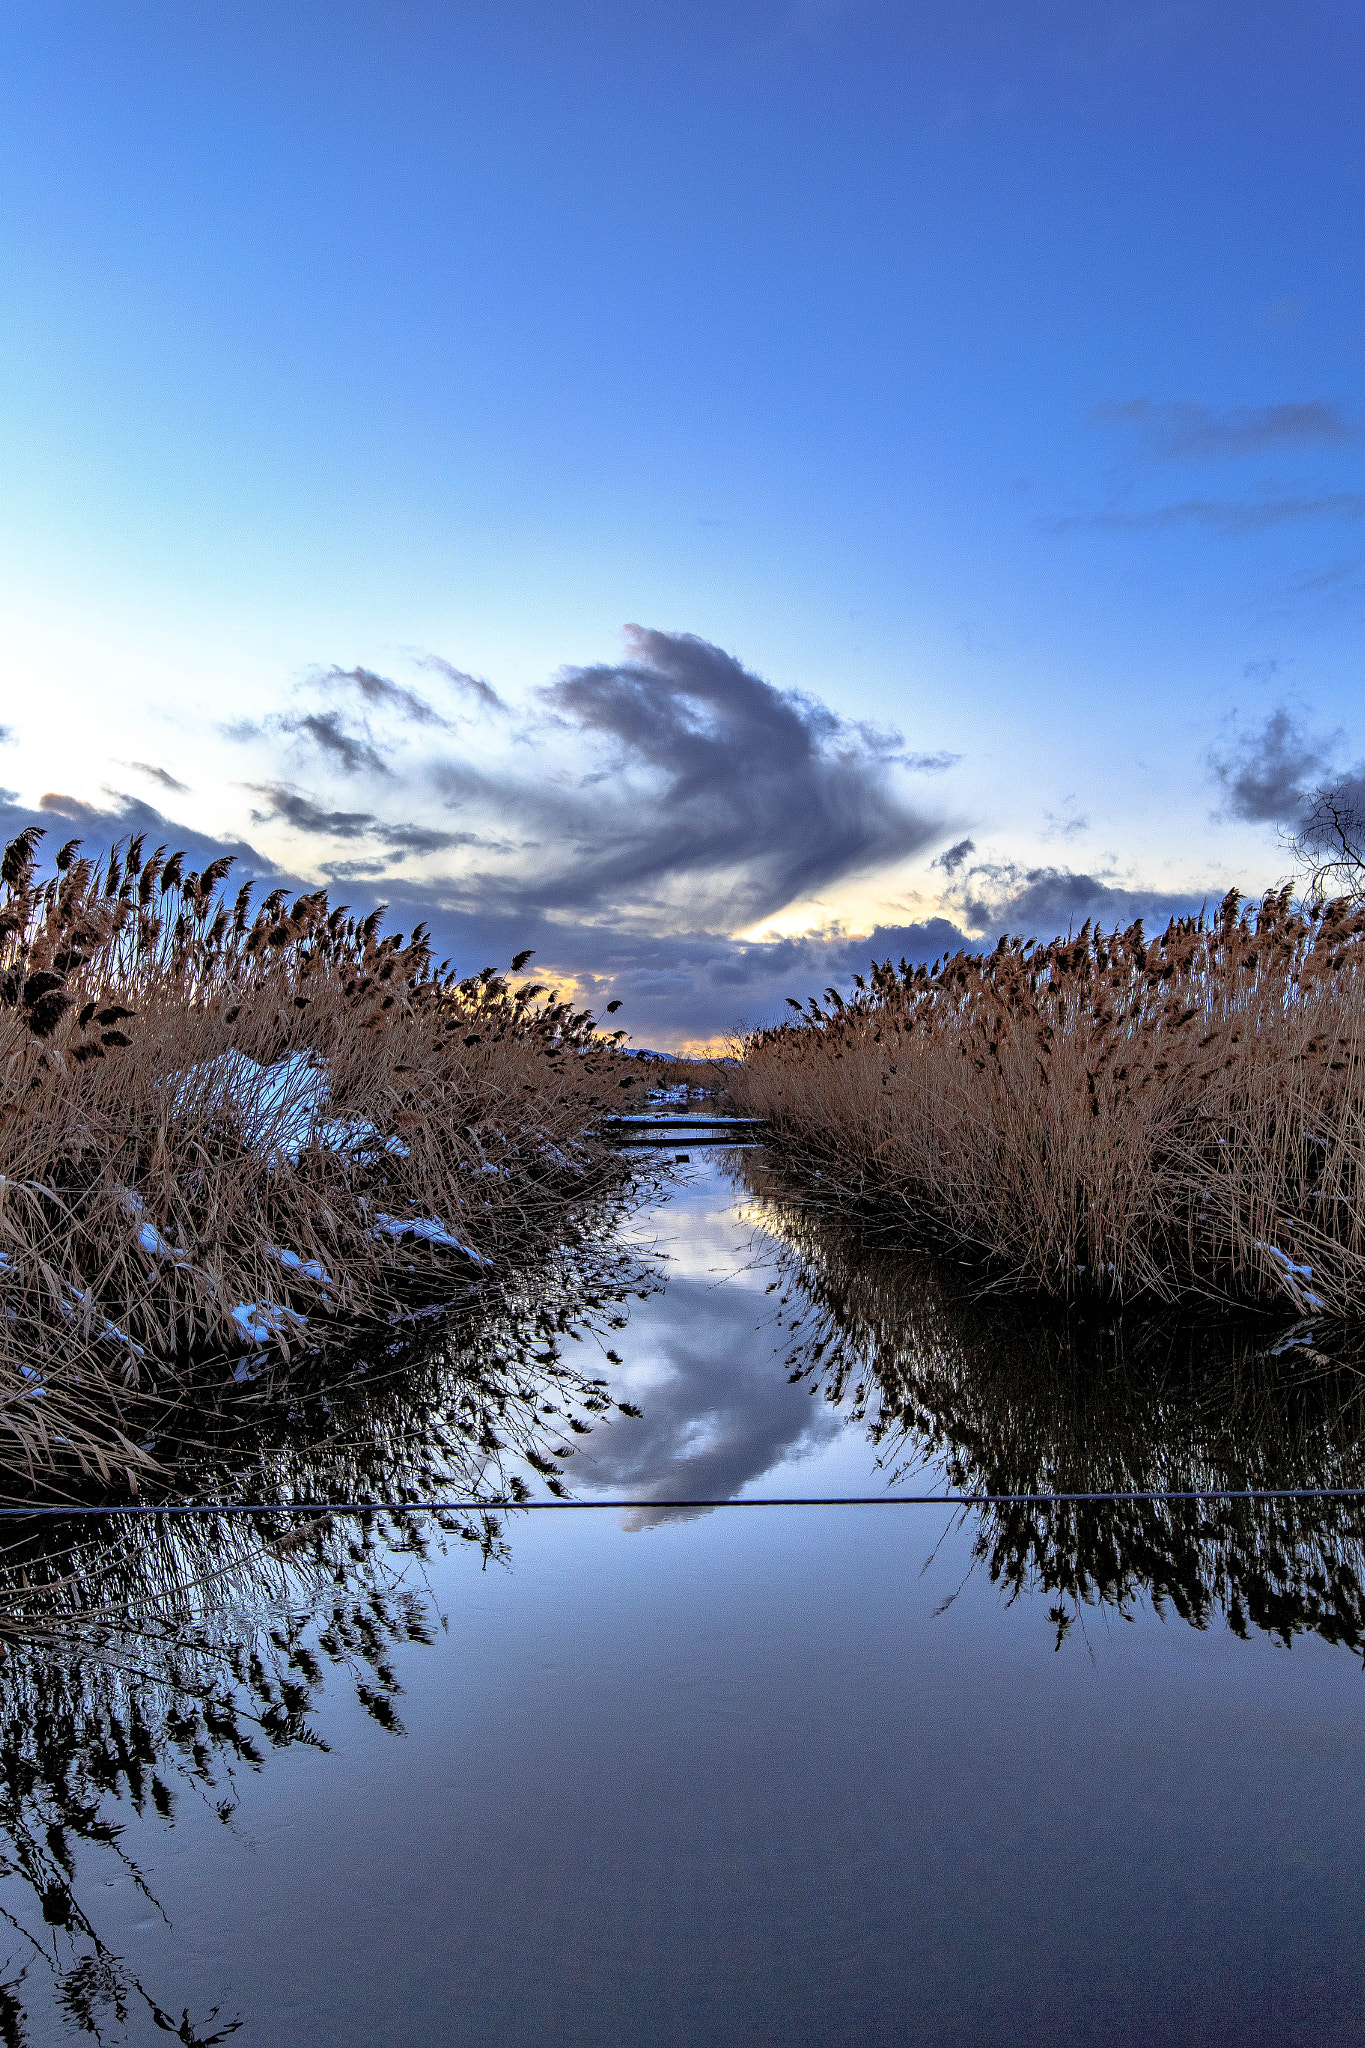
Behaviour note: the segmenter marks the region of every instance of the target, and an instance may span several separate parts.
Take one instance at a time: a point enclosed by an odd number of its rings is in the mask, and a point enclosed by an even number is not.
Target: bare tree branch
[[[1308,897],[1319,900],[1329,896],[1346,896],[1356,903],[1365,902],[1365,804],[1355,784],[1322,785],[1309,793],[1300,828],[1286,839],[1296,864],[1306,881]]]

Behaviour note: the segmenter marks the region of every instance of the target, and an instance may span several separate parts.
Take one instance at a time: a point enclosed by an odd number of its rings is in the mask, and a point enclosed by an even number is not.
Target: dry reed
[[[1360,1202],[1365,1123],[1365,915],[1346,900],[1296,909],[1284,889],[1246,911],[1233,891],[1212,919],[1180,919],[1149,944],[1141,926],[1041,944],[1004,938],[991,955],[958,954],[932,970],[883,963],[844,1000],[833,990],[786,1025],[752,1034],[727,1092],[734,1107],[766,1118],[786,1159],[832,1203],[898,1221],[920,1241],[979,1259],[1003,1279],[1050,1296],[1238,1301],[1302,1315],[1356,1313],[1365,1299],[1365,1216]]]
[[[381,938],[378,913],[359,921],[319,892],[288,901],[278,889],[252,912],[250,884],[231,902],[220,893],[229,862],[188,873],[184,856],[132,840],[95,864],[70,841],[47,882],[36,875],[37,830],[29,829],[5,849],[0,873],[0,1285],[8,1340],[0,1373],[0,1465],[34,1479],[63,1470],[131,1479],[149,1460],[137,1437],[139,1396],[166,1393],[207,1366],[217,1379],[340,1340],[404,1312],[475,1293],[550,1232],[569,1206],[619,1179],[620,1163],[597,1126],[637,1077],[589,1014],[489,971],[463,980],[433,961],[425,932]]]

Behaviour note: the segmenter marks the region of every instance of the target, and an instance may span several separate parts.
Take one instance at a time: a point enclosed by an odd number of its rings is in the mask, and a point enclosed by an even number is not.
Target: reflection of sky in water
[[[800,1306],[799,1298],[783,1311],[781,1291],[768,1292],[778,1273],[773,1240],[751,1220],[735,1186],[695,1149],[667,1204],[636,1229],[638,1240],[666,1254],[663,1291],[631,1307],[628,1329],[619,1341],[625,1364],[613,1374],[613,1391],[644,1411],[640,1421],[619,1420],[578,1449],[571,1472],[575,1496],[633,1496],[654,1501],[727,1498],[744,1493],[882,1492],[884,1486],[865,1438],[804,1383],[790,1384],[782,1362],[788,1348],[787,1324]],[[628,1529],[683,1517],[629,1514]]]
[[[1059,1639],[1047,1593],[1027,1586],[1014,1598],[971,1558],[977,1517],[909,1506],[628,1513],[626,1530],[662,1521],[649,1542],[625,1541],[615,1512],[505,1515],[511,1565],[480,1570],[478,1552],[390,1562],[430,1618],[430,1644],[386,1640],[402,1733],[372,1719],[344,1659],[327,1665],[298,1740],[262,1751],[263,1768],[215,1759],[216,1786],[179,1792],[172,1819],[107,1789],[121,1770],[100,1724],[98,1795],[122,1832],[78,1849],[74,1889],[119,1964],[153,1990],[169,2023],[121,2022],[90,1973],[100,2040],[120,2048],[177,2038],[258,2048],[900,2048],[900,2043],[1279,2047],[1287,2041],[1365,2043],[1365,1745],[1359,1660],[1311,1633],[1286,1650],[1268,1636],[1091,1603]],[[670,1252],[665,1293],[629,1305],[617,1391],[645,1413],[593,1431],[569,1467],[578,1497],[880,1493],[885,1484],[864,1430],[785,1377],[793,1302],[778,1321],[770,1243],[744,1223],[733,1185],[696,1158],[691,1175],[636,1231]],[[37,1944],[66,1960],[78,1946],[49,1926],[15,1859],[0,1877],[0,1909],[13,1912],[4,1975],[29,2015],[0,2038],[59,2048],[75,2031],[44,1993]],[[39,1656],[35,1697],[53,1687]]]
[[[172,2012],[244,2017],[238,2048],[901,2048],[901,2043],[1149,2048],[1365,2041],[1359,1930],[1365,1899],[1365,1763],[1358,1664],[1314,1639],[1284,1650],[1142,1614],[1129,1626],[1098,1616],[1057,1653],[1041,1599],[1008,1606],[982,1573],[967,1576],[968,1529],[951,1532],[924,1573],[944,1518],[912,1508],[724,1512],[625,1542],[613,1514],[510,1516],[511,1570],[457,1557],[430,1574],[445,1623],[431,1648],[397,1651],[404,1736],[389,1736],[359,1710],[344,1683],[330,1688],[315,1719],[330,1753],[297,1746],[243,1777],[232,1827],[188,1800],[173,1830],[126,1812],[121,1849],[136,1857],[164,1918],[124,1871],[91,1866],[101,1929]],[[55,2015],[28,2036],[32,2048],[72,2039]],[[107,2025],[108,2042],[165,2040]]]

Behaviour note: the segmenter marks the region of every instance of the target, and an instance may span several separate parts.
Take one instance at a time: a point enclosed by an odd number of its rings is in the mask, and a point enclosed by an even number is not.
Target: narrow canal
[[[505,1514],[446,1534],[417,1518],[336,1519],[296,1548],[271,1529],[173,1534],[158,1524],[72,1539],[80,1572],[103,1541],[139,1629],[85,1619],[78,1639],[19,1627],[6,1636],[0,2040],[236,2042],[267,2048],[452,2048],[1039,2042],[1365,2041],[1365,1695],[1359,1503],[1194,1501],[956,1510],[921,1506],[693,1508],[683,1502],[944,1491],[1159,1490],[1362,1485],[1360,1372],[1309,1337],[1045,1321],[965,1292],[960,1277],[839,1235],[793,1207],[756,1152],[693,1147],[658,1200],[627,1223],[639,1284],[594,1297],[560,1347],[629,1407],[563,1443],[568,1493],[629,1507]]]

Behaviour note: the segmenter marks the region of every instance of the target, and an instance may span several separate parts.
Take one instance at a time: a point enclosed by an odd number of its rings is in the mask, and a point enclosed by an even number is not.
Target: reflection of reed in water
[[[412,1508],[358,1515],[198,1514],[0,1524],[0,1874],[0,1914],[11,1934],[0,1968],[0,2043],[25,2040],[26,2008],[49,2003],[92,2033],[139,2012],[186,2044],[224,2040],[237,2019],[169,2014],[93,1925],[87,1906],[105,1880],[120,1875],[148,1890],[121,1833],[131,1815],[173,1826],[185,1801],[203,1802],[231,1827],[243,1777],[261,1769],[272,1752],[298,1744],[326,1748],[312,1720],[326,1681],[341,1682],[380,1725],[401,1731],[395,1645],[430,1640],[434,1613],[423,1567],[434,1549],[466,1548],[485,1564],[507,1558],[501,1520],[478,1501],[529,1493],[514,1464],[527,1459],[553,1483],[574,1438],[603,1423],[611,1406],[602,1382],[560,1356],[563,1338],[619,1323],[621,1298],[648,1278],[597,1239],[567,1250],[485,1306],[454,1347],[447,1332],[422,1324],[406,1348],[357,1364],[345,1380],[258,1390],[249,1425],[239,1396],[216,1417],[195,1411],[193,1433],[177,1436],[173,1415],[157,1443],[165,1498],[280,1503],[365,1498],[411,1503],[436,1496],[471,1500],[470,1511],[425,1515]]]
[[[734,1155],[728,1169],[759,1199],[755,1218],[784,1245],[793,1308],[803,1303],[786,1364],[866,1424],[890,1479],[935,1461],[951,1490],[1000,1494],[1191,1492],[1225,1489],[1365,1487],[1365,1354],[1304,1324],[1287,1333],[1242,1322],[1200,1326],[1113,1313],[1042,1313],[1014,1299],[972,1293],[960,1270],[873,1242],[799,1200],[760,1155]],[[982,1512],[974,1554],[1010,1593],[1049,1592],[1060,1641],[1085,1603],[1126,1609],[1143,1594],[1202,1629],[1219,1610],[1239,1636],[1258,1628],[1286,1642],[1309,1631],[1365,1657],[1365,1501],[1317,1500],[1003,1503]]]

